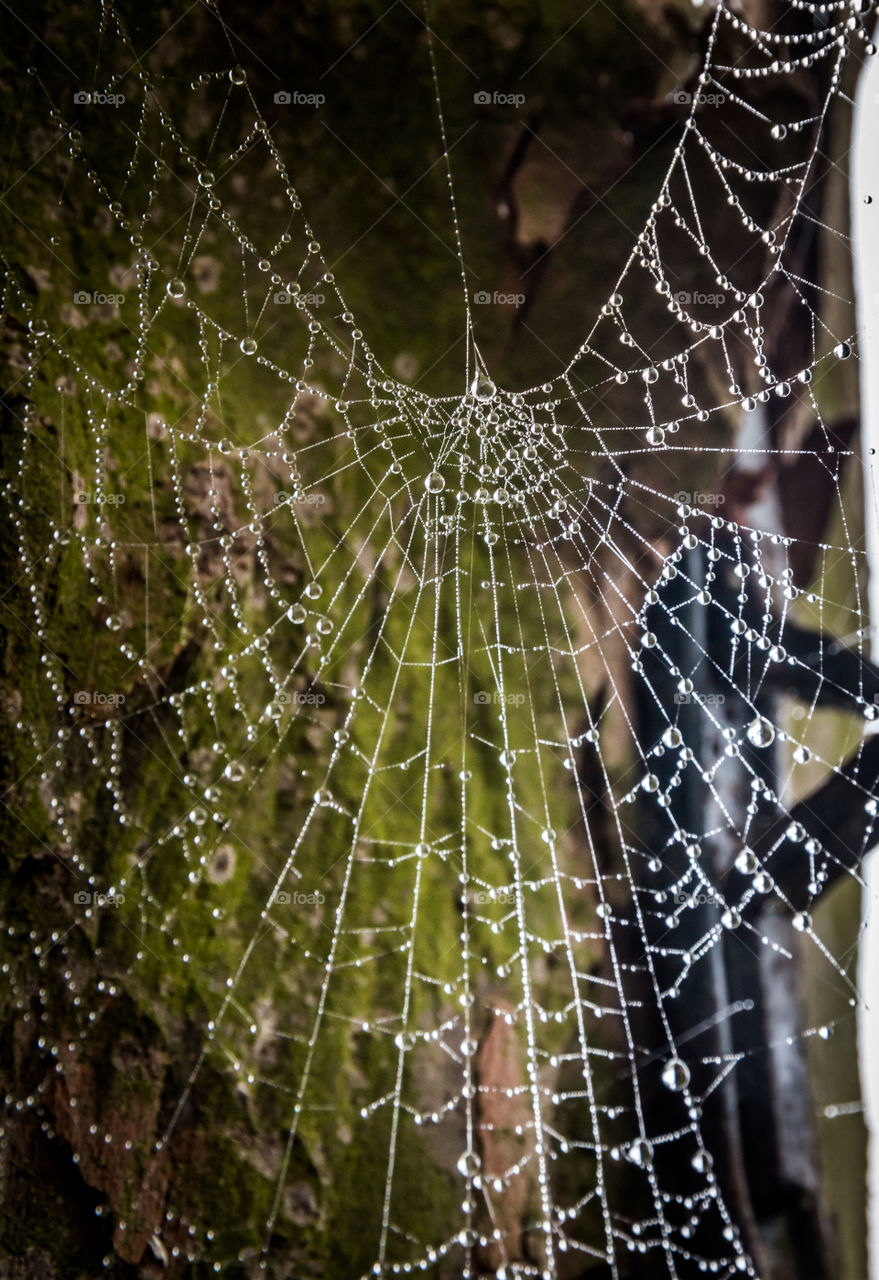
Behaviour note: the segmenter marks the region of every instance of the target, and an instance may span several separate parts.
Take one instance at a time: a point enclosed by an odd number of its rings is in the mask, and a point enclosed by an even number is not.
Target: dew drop
[[[666,1088],[674,1092],[679,1092],[686,1088],[690,1081],[690,1071],[686,1063],[677,1057],[672,1057],[664,1065],[661,1076],[662,1081]]]
[[[477,400],[484,403],[493,399],[496,394],[497,390],[495,383],[488,377],[480,374],[475,377],[471,385],[471,393]]]
[[[626,1158],[632,1163],[641,1168],[646,1168],[652,1163],[653,1151],[651,1144],[644,1139],[637,1139],[626,1149]]]
[[[735,867],[742,875],[753,875],[758,869],[760,865],[759,861],[752,849],[745,847],[740,851],[735,860]]]
[[[478,1155],[472,1151],[466,1151],[460,1157],[457,1162],[457,1166],[458,1171],[462,1176],[469,1177],[474,1177],[479,1174],[481,1167],[481,1161]]]
[[[749,724],[746,732],[748,740],[755,747],[764,748],[770,746],[774,740],[776,735],[775,729],[771,723],[762,717],[758,717]]]

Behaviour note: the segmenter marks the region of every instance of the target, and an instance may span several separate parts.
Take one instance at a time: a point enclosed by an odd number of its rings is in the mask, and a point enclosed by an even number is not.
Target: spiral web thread
[[[52,107],[76,177],[133,247],[132,287],[123,313],[130,357],[124,382],[81,359],[73,327],[36,313],[15,272],[6,272],[6,310],[26,334],[19,389],[27,402],[15,501],[39,502],[28,480],[43,465],[33,423],[41,405],[77,395],[86,412],[95,471],[79,480],[95,499],[84,518],[49,513],[47,542],[35,546],[16,517],[44,676],[59,712],[46,732],[24,724],[78,892],[70,926],[32,935],[36,966],[64,967],[70,934],[100,918],[138,938],[130,980],[160,989],[163,964],[208,965],[187,940],[218,929],[236,958],[212,983],[200,1041],[144,1163],[143,1185],[182,1125],[206,1070],[228,1074],[248,1096],[269,1092],[284,1132],[257,1241],[237,1222],[189,1220],[185,1206],[167,1205],[165,1239],[220,1271],[238,1256],[269,1259],[299,1159],[326,1107],[323,1079],[350,1042],[381,1066],[338,1106],[359,1141],[380,1143],[383,1186],[366,1221],[377,1276],[448,1266],[467,1277],[486,1265],[505,1275],[565,1275],[565,1254],[604,1260],[615,1277],[632,1251],[655,1256],[655,1274],[757,1274],[717,1183],[701,1126],[703,1102],[735,1076],[741,1053],[705,1054],[678,1040],[669,1012],[732,932],[793,965],[794,954],[751,922],[754,899],[772,900],[857,1001],[847,962],[836,958],[772,875],[779,849],[801,842],[811,901],[834,869],[830,855],[788,820],[801,771],[840,772],[844,753],[824,759],[803,740],[810,719],[761,697],[773,665],[802,663],[784,648],[790,611],[803,605],[788,563],[791,539],[705,511],[653,485],[686,455],[731,455],[712,424],[742,421],[752,463],[774,452],[759,423],[771,398],[796,397],[823,426],[815,378],[852,349],[812,308],[817,286],[787,267],[789,239],[812,212],[802,206],[847,58],[866,51],[856,6],[793,4],[815,21],[798,37],[753,29],[724,4],[716,7],[699,85],[765,125],[766,155],[750,168],[724,154],[712,132],[712,105],[692,103],[666,176],[617,284],[568,366],[546,385],[512,392],[495,385],[477,346],[432,43],[430,51],[464,294],[467,362],[460,394],[432,398],[384,370],[369,345],[369,318],[350,311],[241,67],[223,67],[192,83],[193,101],[223,85],[224,105],[196,155],[165,105],[162,77],[143,70],[127,173],[102,173],[98,127],[82,136]],[[142,699],[80,719],[40,574],[44,561],[76,553],[127,677],[143,681]],[[217,664],[171,692],[151,663],[150,573],[169,572]],[[227,176],[256,152],[275,169],[283,229],[274,245],[257,244],[225,208]],[[125,740],[155,722],[181,788],[181,807],[149,818],[125,775]],[[398,1156],[426,1133],[448,1167],[452,1209],[418,1232],[404,1224],[410,1177]],[[770,369],[761,318],[778,276],[799,299],[811,327],[811,358],[800,371]],[[64,780],[75,753],[84,751],[107,796],[120,857],[96,866]],[[167,323],[191,345],[203,383],[180,418],[148,408],[144,374],[154,354],[168,366]],[[246,873],[250,907],[228,894],[248,857],[248,812],[283,765],[304,776],[302,796]],[[699,210],[709,171],[748,246],[759,244],[771,267],[759,289],[741,287]],[[773,121],[749,101],[753,84],[824,65],[826,97],[808,119]],[[847,642],[860,651],[867,633],[858,585],[862,558],[840,506],[841,545],[823,545],[809,615],[824,631],[824,565],[851,565]],[[664,264],[671,237],[680,237],[732,301],[710,324],[682,298]],[[188,177],[187,242],[166,262],[150,218],[165,196],[169,155]],[[194,263],[207,243],[241,267],[242,297],[222,315],[193,283]],[[124,473],[106,469],[118,416],[143,421],[145,449]],[[583,776],[587,756],[603,785],[618,863],[610,870],[594,840],[595,798]],[[492,1006],[491,1034],[518,1046],[520,1069],[494,1083],[485,1059],[485,1004]],[[662,339],[629,326],[630,302],[650,286],[669,316]],[[291,1019],[267,1017],[265,995],[295,968],[303,1006]],[[702,350],[730,373],[728,396],[689,385],[687,367]],[[223,421],[223,385],[236,374],[251,378],[252,421]],[[119,609],[120,582],[138,556],[146,566],[141,619]],[[698,610],[729,634],[726,667],[688,621]],[[685,829],[674,797],[679,785],[697,789],[706,829]],[[659,740],[642,740],[633,707],[641,695],[666,719]],[[632,764],[607,763],[605,728],[612,715],[625,730]],[[783,193],[781,217],[764,226],[750,209],[769,183]],[[757,856],[748,843],[757,816],[781,819],[778,838]],[[636,1024],[645,999],[661,1030],[661,1047],[645,1054]],[[710,689],[733,689],[750,713],[730,726]],[[614,415],[614,396],[636,385],[643,408],[640,422]],[[147,475],[152,511],[113,505]],[[717,908],[683,948],[677,932],[708,899]],[[835,691],[862,722],[876,714],[860,688]],[[682,669],[666,637],[683,629],[699,662]],[[785,775],[773,791],[759,761],[766,750],[780,751]],[[730,801],[730,770],[751,790],[743,820]],[[272,336],[270,302],[286,290],[283,344]],[[632,819],[639,806],[662,836],[646,849]],[[728,66],[716,50],[732,30],[748,52]],[[102,40],[127,45],[121,20],[106,9]],[[73,1046],[40,1042],[63,1076]],[[101,1006],[118,991],[77,990],[74,1004]],[[743,349],[754,367],[752,394],[737,385]],[[642,532],[644,512],[666,522],[664,542]],[[819,452],[836,486],[845,450]],[[733,850],[719,879],[706,847]],[[658,1075],[666,1098],[661,1109],[643,1102]],[[240,573],[244,554],[257,566],[259,592]],[[806,158],[788,160],[787,142],[807,137]],[[846,872],[853,875],[872,838],[871,823]],[[148,204],[129,204],[139,174],[149,189]],[[333,538],[323,515],[327,502],[346,532]],[[604,672],[607,698],[597,706],[592,672]],[[682,407],[673,419],[660,406],[668,391]],[[443,933],[439,901],[458,923]],[[524,1242],[512,1243],[513,1204]],[[247,511],[230,517],[230,490]],[[287,573],[278,546],[301,566]],[[205,487],[192,497],[196,463]]]

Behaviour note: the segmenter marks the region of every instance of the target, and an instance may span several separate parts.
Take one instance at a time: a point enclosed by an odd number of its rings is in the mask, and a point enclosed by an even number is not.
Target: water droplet
[[[244,355],[250,356],[256,353],[257,349],[257,341],[251,337],[247,337],[242,339],[239,344],[240,349]]]
[[[809,748],[803,745],[799,745],[793,752],[793,759],[798,763],[807,763],[811,758],[811,752]]]
[[[647,430],[645,438],[648,444],[652,446],[658,446],[664,443],[665,436],[665,432],[662,427],[652,426]]]
[[[466,1177],[474,1177],[479,1174],[481,1167],[481,1161],[478,1155],[472,1151],[465,1151],[457,1161],[457,1168],[459,1173]]]
[[[672,1057],[665,1064],[662,1071],[661,1079],[666,1088],[675,1092],[679,1092],[686,1088],[690,1081],[690,1071],[686,1063],[677,1057]]]
[[[325,788],[319,788],[314,794],[314,804],[321,806],[329,806],[333,804],[333,797],[330,791]]]
[[[707,1173],[713,1168],[713,1158],[708,1151],[700,1150],[692,1157],[691,1165],[694,1170],[700,1173]]]
[[[811,918],[807,912],[797,912],[792,919],[792,925],[795,930],[799,932],[803,932],[808,931],[811,926]]]
[[[215,181],[215,176],[213,172],[208,170],[202,170],[197,177],[200,185],[207,188],[211,187]]]
[[[742,875],[753,875],[758,869],[760,865],[758,858],[751,848],[745,847],[740,851],[735,860],[735,867]]]
[[[662,741],[665,746],[671,749],[675,748],[681,745],[683,741],[683,736],[680,730],[675,726],[669,726],[662,735]]]
[[[626,1149],[626,1158],[632,1163],[641,1168],[646,1168],[652,1162],[653,1152],[651,1144],[644,1139],[637,1139]]]
[[[721,922],[725,928],[732,930],[736,929],[742,924],[742,918],[738,910],[731,908],[727,908],[723,913],[721,917]]]
[[[496,385],[491,379],[484,375],[480,374],[473,379],[471,386],[471,393],[477,400],[484,403],[493,399],[497,391]]]
[[[307,611],[302,604],[296,604],[287,609],[287,618],[295,624],[300,625],[306,621],[307,617]]]
[[[180,299],[184,297],[186,292],[186,286],[184,281],[179,278],[173,278],[166,284],[166,291],[169,296],[175,299]]]
[[[779,123],[772,126],[771,133],[772,138],[776,140],[784,140],[787,135],[787,127],[784,125]]]
[[[445,487],[446,483],[445,478],[440,472],[433,471],[425,477],[424,485],[426,490],[430,493],[440,493]]]
[[[775,739],[776,731],[772,724],[762,717],[758,717],[751,722],[747,729],[747,739],[753,746],[763,748],[770,746]]]
[[[246,72],[239,64],[230,69],[229,74],[229,78],[232,83],[238,85],[245,83],[246,77]]]
[[[848,359],[852,353],[852,347],[846,342],[840,342],[834,349],[834,354],[838,359],[843,360]]]

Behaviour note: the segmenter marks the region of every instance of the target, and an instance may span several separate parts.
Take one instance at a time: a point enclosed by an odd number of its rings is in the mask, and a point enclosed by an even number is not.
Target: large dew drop
[[[430,493],[440,493],[445,487],[446,482],[444,477],[440,472],[432,471],[425,479],[425,489]]]
[[[747,729],[747,739],[755,747],[764,748],[770,746],[774,740],[776,735],[775,729],[770,722],[761,717],[757,717],[749,725]]]
[[[674,1092],[679,1092],[686,1088],[690,1080],[690,1071],[687,1065],[679,1057],[672,1057],[664,1065],[661,1076],[662,1081],[666,1088]]]
[[[459,1173],[466,1177],[474,1177],[480,1172],[481,1166],[481,1162],[479,1157],[474,1151],[465,1151],[460,1157],[457,1162],[457,1168]]]
[[[646,1168],[652,1163],[653,1151],[651,1144],[647,1141],[643,1139],[637,1139],[630,1145],[626,1151],[626,1156],[629,1161],[641,1168]]]
[[[471,394],[479,401],[484,403],[493,399],[497,390],[495,383],[488,377],[480,374],[475,377],[471,384]]]

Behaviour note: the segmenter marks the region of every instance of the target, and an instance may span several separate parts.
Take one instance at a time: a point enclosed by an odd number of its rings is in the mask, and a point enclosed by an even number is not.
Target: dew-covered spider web
[[[45,276],[8,251],[4,281],[13,447],[12,512],[39,713],[18,714],[19,780],[53,825],[40,848],[61,877],[62,895],[24,918],[7,897],[11,990],[37,1040],[33,1093],[6,1100],[67,1146],[112,1229],[107,1259],[244,1274],[296,1275],[327,1224],[351,1223],[335,1252],[337,1276],[761,1275],[752,1225],[740,1218],[736,1111],[756,1070],[794,1096],[803,1062],[834,1054],[857,1012],[850,943],[837,953],[812,918],[830,884],[854,877],[873,839],[877,766],[867,767],[875,681],[869,665],[860,520],[852,436],[838,428],[836,407],[855,363],[845,213],[815,199],[844,144],[826,129],[870,47],[859,3],[793,4],[765,31],[726,2],[711,9],[668,166],[609,295],[583,298],[576,347],[540,386],[503,386],[483,355],[443,96],[444,45],[425,20],[422,50],[436,97],[436,153],[461,280],[459,382],[439,396],[383,365],[372,342],[370,300],[346,301],[345,266],[313,223],[242,55],[213,61],[186,82],[137,54],[112,7],[94,16],[94,80],[60,99],[34,74],[49,147],[34,172],[59,235],[103,236],[113,289],[85,303],[49,288],[61,240],[42,241]],[[147,1006],[163,1030],[150,1077],[163,1080],[153,1106],[106,1106],[86,1063],[109,1022],[135,1055]],[[799,1011],[795,976],[806,962],[846,998],[837,1021]],[[833,786],[840,827],[811,814],[808,793]],[[221,1180],[234,1147],[254,1176]],[[814,503],[814,524],[786,525],[785,510]],[[93,663],[85,670],[70,657],[84,627]],[[204,1124],[221,1124],[227,1146],[211,1148]],[[833,243],[835,276],[815,246]],[[835,1097],[840,1117],[860,1103]]]

